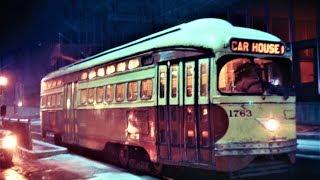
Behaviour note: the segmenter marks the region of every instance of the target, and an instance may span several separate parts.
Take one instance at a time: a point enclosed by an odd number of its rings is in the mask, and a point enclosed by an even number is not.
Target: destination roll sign
[[[279,42],[263,41],[254,40],[240,39],[234,38],[230,40],[230,48],[232,52],[246,53],[259,54],[279,55],[283,55],[285,52],[285,46],[283,43]]]

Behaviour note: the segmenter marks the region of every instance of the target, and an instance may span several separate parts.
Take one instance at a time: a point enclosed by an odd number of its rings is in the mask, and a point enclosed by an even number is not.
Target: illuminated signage
[[[256,40],[236,39],[234,38],[230,40],[230,48],[232,52],[246,53],[261,54],[279,55],[283,55],[285,52],[285,46],[283,43],[279,42],[261,41]]]

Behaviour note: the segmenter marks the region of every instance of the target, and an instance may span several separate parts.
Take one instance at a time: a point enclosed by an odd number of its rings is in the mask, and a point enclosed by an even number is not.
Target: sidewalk
[[[299,125],[297,125],[297,126],[297,144],[298,142],[297,152],[298,154],[309,155],[313,155],[320,156],[320,126]]]
[[[68,152],[67,148],[54,145],[46,142],[33,139],[32,142],[33,147],[32,150],[29,150],[22,147],[18,147],[18,151],[17,151],[20,157],[30,159],[37,159],[52,156],[60,154],[64,154]]]

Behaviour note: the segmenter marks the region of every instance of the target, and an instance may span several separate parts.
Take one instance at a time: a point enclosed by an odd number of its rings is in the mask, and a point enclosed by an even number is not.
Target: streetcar
[[[236,172],[258,162],[281,162],[292,165],[295,161],[296,137],[295,98],[292,88],[292,51],[277,37],[271,34],[253,29],[234,26],[225,20],[207,18],[196,20],[173,27],[76,62],[48,74],[41,81],[41,124],[43,137],[49,134],[54,135],[55,142],[102,151],[106,157],[117,162],[125,167],[134,168],[160,173],[163,165],[181,166],[208,169],[220,172]]]

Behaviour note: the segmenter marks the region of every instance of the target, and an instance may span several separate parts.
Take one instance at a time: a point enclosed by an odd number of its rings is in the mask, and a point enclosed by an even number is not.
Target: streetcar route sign
[[[281,55],[283,55],[285,52],[285,47],[284,43],[280,42],[262,41],[256,40],[240,39],[236,38],[232,38],[230,41],[230,48],[232,52],[246,53],[259,54]]]

